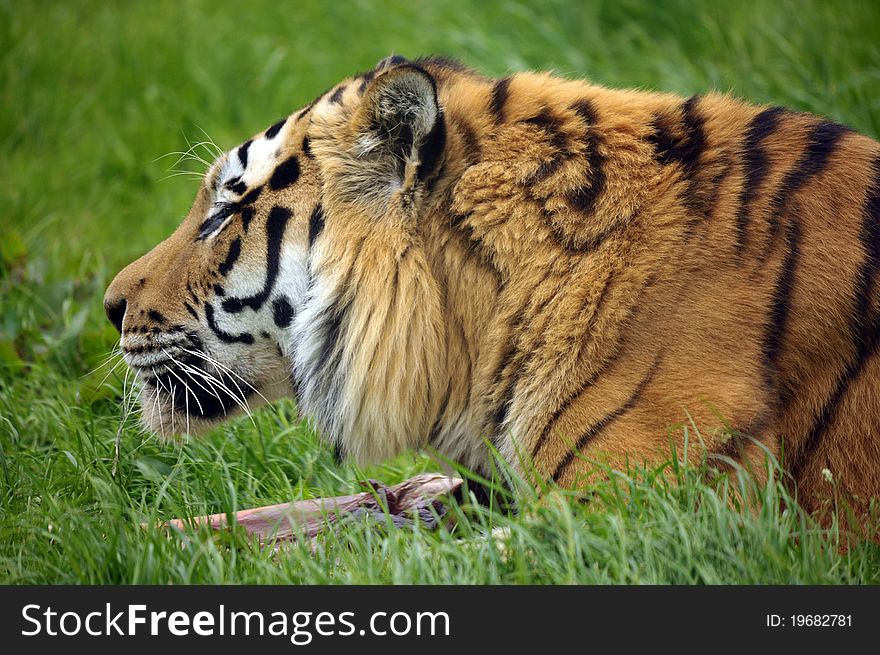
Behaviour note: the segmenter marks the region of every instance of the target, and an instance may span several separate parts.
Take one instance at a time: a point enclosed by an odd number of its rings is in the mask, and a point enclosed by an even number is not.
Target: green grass
[[[163,180],[172,160],[159,158],[208,133],[221,147],[230,147],[311,99],[340,78],[395,52],[411,56],[433,52],[454,55],[492,75],[527,68],[551,69],[608,84],[692,93],[713,89],[820,113],[877,138],[880,129],[880,6],[873,2],[654,2],[642,0],[520,3],[480,0],[451,3],[206,2],[0,2],[0,178],[3,190],[0,236],[0,583],[314,582],[617,583],[870,583],[880,582],[880,552],[866,543],[843,549],[838,529],[821,530],[800,512],[777,484],[768,485],[757,511],[732,511],[725,484],[707,483],[699,471],[678,471],[676,485],[650,472],[602,484],[587,505],[554,493],[543,502],[522,494],[520,515],[465,507],[454,532],[392,531],[355,523],[316,552],[297,545],[276,554],[261,552],[237,536],[218,542],[200,533],[168,537],[140,523],[351,491],[367,475],[390,483],[436,465],[414,453],[367,471],[338,466],[287,404],[220,427],[206,438],[183,445],[161,444],[141,433],[133,419],[122,424],[119,467],[114,471],[114,443],[122,418],[123,377],[119,370],[102,382],[106,368],[93,373],[117,338],[100,310],[103,289],[117,270],[169,234],[187,210],[196,186],[184,177]],[[498,525],[509,530],[505,548],[486,535]]]

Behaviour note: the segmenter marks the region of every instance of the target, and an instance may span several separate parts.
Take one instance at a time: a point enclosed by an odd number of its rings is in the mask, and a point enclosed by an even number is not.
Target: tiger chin
[[[363,462],[382,460],[409,448],[429,448],[472,469],[487,470],[494,450],[514,468],[574,488],[589,478],[594,458],[617,465],[663,462],[672,452],[757,468],[767,452],[781,459],[805,509],[817,510],[830,490],[822,470],[831,470],[839,490],[861,509],[880,494],[880,285],[880,147],[875,141],[818,117],[781,108],[754,106],[717,93],[685,98],[667,94],[612,89],[541,73],[519,73],[495,80],[447,59],[390,57],[368,72],[343,80],[308,105],[220,157],[208,170],[188,216],[169,238],[119,273],[105,294],[106,314],[120,331],[125,360],[138,374],[145,423],[157,433],[198,432],[259,402],[290,395],[336,449]],[[684,426],[698,429],[702,448],[684,448]]]

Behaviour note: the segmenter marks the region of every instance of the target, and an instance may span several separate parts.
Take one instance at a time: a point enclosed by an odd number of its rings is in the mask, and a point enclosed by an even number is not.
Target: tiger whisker
[[[255,393],[260,394],[256,389],[240,376],[212,358],[203,353],[196,351],[191,351],[185,348],[182,348],[183,351],[199,357],[214,367],[218,373],[225,373],[229,375],[233,378],[238,378]],[[236,385],[236,387],[244,402],[247,402],[246,396],[238,385],[235,379],[232,379],[232,383]],[[231,393],[231,389],[227,386],[223,385],[225,389]]]
[[[207,165],[211,164],[196,153],[196,150],[201,147],[207,148],[210,144],[205,141],[196,141],[190,142],[188,138],[184,134],[184,139],[189,147],[184,151],[172,151],[153,161],[157,161],[162,158],[176,155],[179,157],[175,165],[181,161],[186,160],[196,161]]]
[[[213,380],[230,395],[246,414],[253,420],[251,414],[251,410],[245,394],[235,381],[233,378],[232,383],[237,387],[235,391],[222,381],[211,374],[201,370],[202,374],[207,376]]]
[[[197,180],[201,180],[203,176],[201,174],[191,171],[174,171],[169,174],[159,179],[160,182],[169,179],[176,177],[183,176],[193,179]]]
[[[196,152],[197,149],[201,147],[206,148],[210,153],[209,143],[205,141],[201,141],[190,143],[189,139],[185,135],[184,138],[189,146],[186,155],[190,160],[200,162],[210,168],[211,163],[207,161]]]
[[[191,378],[193,383],[206,392],[212,394],[220,403],[221,407],[226,415],[225,407],[221,398],[214,389],[216,388],[225,391],[231,396],[232,392],[219,381],[193,366],[175,360],[175,362],[181,370],[192,375],[196,375],[202,378],[211,388],[206,387],[195,378]]]
[[[176,388],[173,383],[169,381],[169,385],[170,389],[169,394],[171,401],[171,410],[170,414],[171,420],[171,433],[175,434],[175,395],[175,390]]]
[[[190,373],[201,376],[208,383],[219,388],[227,393],[248,416],[253,421],[252,415],[243,393],[239,387],[238,391],[242,396],[240,399],[232,389],[214,376],[207,372],[192,366],[180,363],[179,365]],[[223,406],[221,400],[221,407]]]
[[[216,360],[210,357],[206,354],[198,351],[192,351],[183,347],[182,350],[190,354],[200,357],[220,370],[235,378],[237,378],[245,385],[265,402],[269,403],[268,399],[256,388],[241,376]]]
[[[181,365],[181,369],[193,376],[198,376],[210,387],[207,388],[193,377],[193,382],[207,392],[212,394],[219,402],[224,415],[227,414],[225,405],[222,399],[217,392],[216,389],[226,392],[235,400],[231,392],[221,383],[203,372],[198,370],[193,367],[186,365]]]
[[[81,378],[86,378],[90,376],[106,366],[116,357],[120,356],[122,353],[119,340],[118,339],[115,345],[98,366],[97,366],[81,376]]]
[[[158,385],[161,385],[161,381],[158,377],[156,373],[155,368],[150,368],[157,382],[157,386],[155,388],[154,398],[156,407],[157,414],[159,419],[160,427],[160,433],[164,438],[165,434],[164,423],[162,417],[161,406],[159,398],[159,390]]]
[[[129,387],[128,381],[131,369],[126,367],[123,383],[123,414],[116,432],[114,443],[114,459],[111,471],[112,476],[115,477],[117,472],[121,457],[121,438],[122,432],[134,407],[134,403],[131,397],[131,393],[134,388],[133,382]]]
[[[186,397],[187,404],[188,402],[188,394],[191,392],[199,408],[200,413],[203,415],[205,414],[204,410],[198,398],[184,380],[175,372],[169,367],[169,372],[182,383],[185,389],[188,393]],[[163,352],[177,367],[182,367],[183,365],[167,352],[163,348]],[[187,410],[187,421],[189,420],[188,409]],[[197,385],[199,383],[194,380]]]
[[[223,156],[224,152],[216,143],[210,136],[202,127],[197,125],[196,127],[201,131],[204,136],[206,140],[206,144],[213,148],[216,157]]]
[[[186,435],[190,435],[190,421],[189,402],[189,398],[191,391],[188,386],[184,383],[186,392],[184,396],[185,404]],[[196,396],[192,394],[195,399],[198,400]]]
[[[219,379],[205,371],[184,363],[178,362],[179,367],[191,374],[201,376],[210,386],[219,388],[228,394],[253,422],[253,417],[249,406],[246,401],[246,398],[240,388],[237,388],[241,398],[229,386],[225,384]],[[225,414],[225,407],[218,395],[214,391],[214,395],[221,401],[221,406]]]
[[[113,366],[104,376],[100,382],[96,385],[95,389],[100,389],[106,382],[108,378],[116,372],[120,365],[125,364],[124,359],[120,358]]]

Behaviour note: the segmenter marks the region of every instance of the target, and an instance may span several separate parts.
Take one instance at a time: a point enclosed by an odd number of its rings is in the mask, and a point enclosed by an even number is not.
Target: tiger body
[[[290,395],[338,450],[363,462],[385,459],[407,448],[430,448],[475,470],[488,471],[493,446],[514,469],[576,488],[590,477],[593,459],[617,466],[665,461],[672,453],[758,467],[766,453],[782,457],[806,509],[817,509],[829,487],[821,471],[829,469],[849,499],[865,504],[880,493],[880,308],[875,280],[880,260],[880,144],[840,125],[778,107],[756,107],[717,93],[685,99],[676,95],[611,89],[533,72],[492,79],[444,59],[407,61],[395,56],[367,73],[342,81],[310,105],[228,153],[211,168],[187,218],[171,237],[117,276],[106,295],[107,313],[120,328],[126,359],[143,378],[142,401],[146,424],[160,432],[198,431],[257,398]]]

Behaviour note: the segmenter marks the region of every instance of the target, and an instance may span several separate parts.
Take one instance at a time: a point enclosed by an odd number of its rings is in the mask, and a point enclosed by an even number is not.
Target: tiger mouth
[[[249,401],[254,392],[248,384],[239,381],[233,376],[220,372],[209,373],[201,370],[197,373],[191,370],[184,370],[168,367],[163,371],[144,378],[145,385],[166,398],[166,405],[170,404],[172,412],[196,419],[211,420],[222,418],[234,413],[238,410],[249,411]]]
[[[253,385],[236,372],[204,354],[187,349],[181,352],[171,353],[147,363],[133,361],[129,364],[136,372],[146,388],[152,392],[155,401],[172,415],[181,415],[187,419],[212,421],[230,416],[240,410],[246,413],[250,412],[250,400],[257,392]]]

